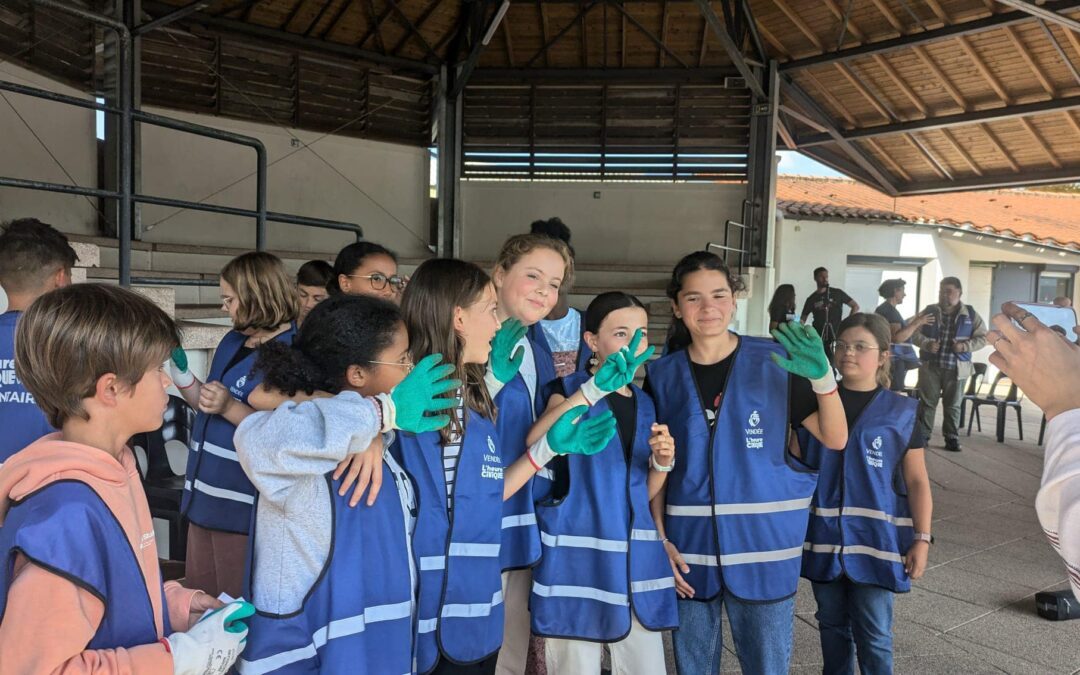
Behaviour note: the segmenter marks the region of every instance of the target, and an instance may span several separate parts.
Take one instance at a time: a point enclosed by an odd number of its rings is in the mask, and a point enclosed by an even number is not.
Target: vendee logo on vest
[[[883,444],[882,437],[879,435],[874,438],[871,444],[871,448],[865,449],[865,456],[867,464],[874,468],[883,468],[883,454],[881,448]]]
[[[764,446],[764,430],[760,428],[761,417],[758,410],[753,410],[749,416],[748,421],[749,427],[745,429],[746,436],[745,441],[747,449],[762,449]]]
[[[503,479],[504,472],[501,459],[497,453],[495,444],[492,437],[488,434],[487,439],[488,452],[484,456],[484,462],[482,466],[481,477],[490,479],[499,480]]]
[[[235,396],[241,398],[244,396],[243,388],[244,388],[246,384],[247,376],[245,375],[239,378],[231,388],[230,386],[230,392]]]

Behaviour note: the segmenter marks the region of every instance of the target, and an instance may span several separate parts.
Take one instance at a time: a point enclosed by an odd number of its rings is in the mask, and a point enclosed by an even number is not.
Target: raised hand
[[[582,392],[589,404],[594,404],[608,394],[629,385],[633,380],[638,369],[649,360],[656,349],[651,345],[640,354],[637,353],[644,335],[642,329],[638,329],[634,334],[629,345],[609,355],[593,377],[581,387]]]
[[[818,380],[831,373],[831,367],[820,336],[812,327],[794,322],[789,322],[780,325],[770,333],[788,353],[788,357],[784,358],[775,353],[771,355],[773,361],[780,367],[792,374],[811,380]]]
[[[517,374],[523,362],[524,356],[524,347],[518,347],[518,343],[526,333],[527,329],[521,322],[512,318],[505,321],[492,339],[489,361],[490,368],[496,379],[503,384],[509,383]]]
[[[441,364],[442,354],[432,354],[421,360],[413,369],[390,393],[388,398],[392,405],[391,415],[393,428],[414,433],[422,433],[443,428],[450,422],[450,416],[446,414],[428,416],[428,413],[436,413],[454,408],[457,403],[455,396],[442,396],[461,387],[461,381],[448,377],[455,371],[452,364]]]
[[[613,413],[609,410],[590,419],[578,421],[588,411],[588,406],[577,406],[563,413],[547,433],[546,438],[549,446],[556,454],[563,455],[571,454],[592,455],[598,453],[609,443],[616,433],[616,424]]]

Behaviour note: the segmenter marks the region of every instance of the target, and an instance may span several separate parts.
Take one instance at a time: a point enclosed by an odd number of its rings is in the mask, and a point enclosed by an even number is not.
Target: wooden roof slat
[[[1013,158],[1011,153],[1006,149],[994,131],[986,124],[979,124],[977,128],[981,129],[990,143],[1005,160],[1015,174],[1020,171],[1020,167]]]
[[[973,63],[975,67],[982,77],[1004,103],[1011,103],[1011,98],[1002,85],[979,54],[974,49],[969,40],[966,36],[961,36],[956,39],[964,52]]]
[[[1017,120],[1028,133],[1050,162],[1056,168],[1061,168],[1062,165],[1060,160],[1049,146],[1035,127],[1030,119],[1022,117]]]
[[[897,72],[887,60],[884,55],[878,54],[874,54],[873,59],[887,74],[925,118],[928,114],[928,108]]]
[[[983,175],[983,171],[975,161],[970,154],[958,141],[948,128],[939,130],[948,144],[964,161],[975,174],[980,176]]]
[[[948,77],[926,51],[924,47],[920,46],[916,46],[913,51],[941,85],[953,100],[965,111],[969,108],[969,104],[952,83]]]
[[[1037,64],[1026,46],[1019,37],[1015,29],[1011,26],[1004,27],[1004,32],[1009,41],[1015,48],[1020,57],[1028,67],[1035,78],[1043,89],[1052,97],[1055,95],[1055,88],[1048,80],[1041,66]]]
[[[826,51],[823,44],[801,17],[801,16],[790,7],[785,0],[771,0],[819,51]]]
[[[895,121],[890,113],[881,102],[878,97],[868,90],[860,78],[855,75],[848,64],[836,63],[835,67],[887,122],[891,122]]]
[[[874,139],[864,139],[864,143],[872,149],[875,155],[886,163],[892,172],[899,176],[906,182],[911,182],[911,175],[893,159],[892,154],[885,151],[879,143]]]

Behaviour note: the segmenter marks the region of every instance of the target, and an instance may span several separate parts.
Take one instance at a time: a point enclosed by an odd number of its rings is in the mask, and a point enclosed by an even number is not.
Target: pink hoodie
[[[81,587],[30,562],[20,555],[16,560],[0,634],[0,674],[122,675],[172,672],[172,658],[161,642],[129,648],[86,650],[104,616],[105,606],[99,599]],[[145,583],[155,612],[158,636],[163,637],[163,616],[160,593],[155,590],[161,586],[160,568],[149,509],[132,454],[125,451],[121,462],[100,449],[59,440],[60,433],[44,437],[9,459],[0,469],[0,526],[12,502],[58,480],[79,480],[93,489],[117,518],[138,556],[143,578],[140,583]],[[185,589],[173,581],[164,585],[167,608],[173,630],[181,631],[189,629],[191,601],[198,592]]]

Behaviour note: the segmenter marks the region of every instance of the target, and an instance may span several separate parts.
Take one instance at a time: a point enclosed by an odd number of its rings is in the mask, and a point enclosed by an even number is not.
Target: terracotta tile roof
[[[935,195],[921,195],[892,198],[864,184],[844,179],[831,179],[789,176],[780,176],[777,182],[777,205],[786,215],[795,217],[867,219],[953,227],[1071,249],[1080,249],[1080,194],[1052,193],[1021,189],[963,192]]]

